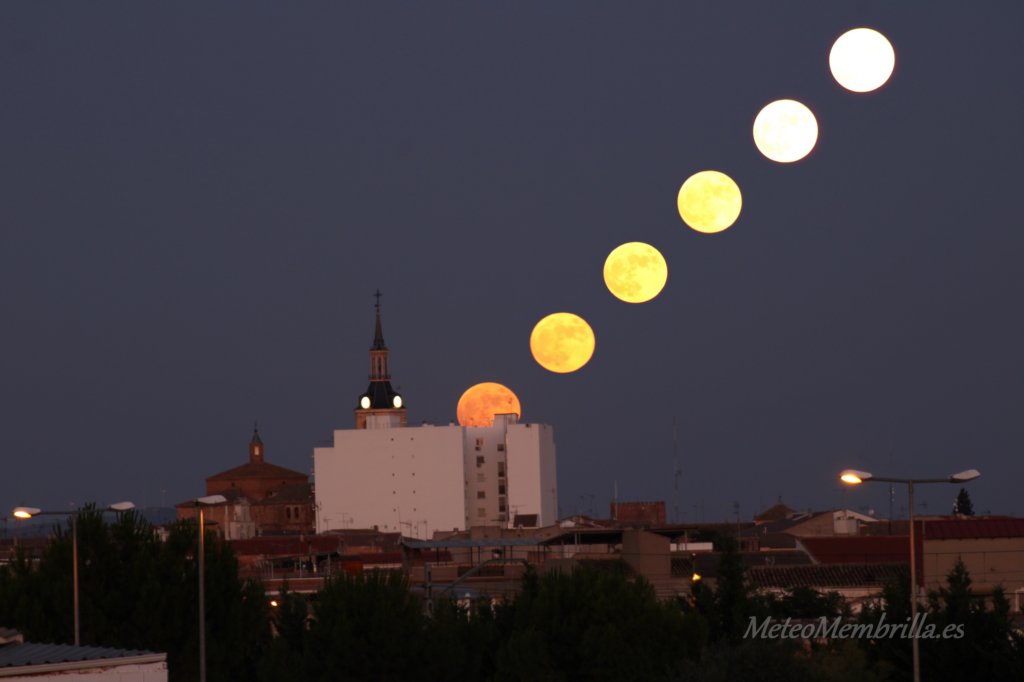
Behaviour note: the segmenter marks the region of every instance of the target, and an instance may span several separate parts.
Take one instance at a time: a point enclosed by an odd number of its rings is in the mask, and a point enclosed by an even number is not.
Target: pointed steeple
[[[382,295],[378,288],[374,295],[376,299],[375,307],[376,315],[376,320],[374,341],[371,350],[386,350],[386,346],[383,337],[380,308],[380,298]]]
[[[405,422],[405,410],[402,396],[393,389],[390,382],[389,361],[389,352],[383,338],[380,299],[382,295],[378,289],[375,294],[375,328],[373,344],[370,350],[370,383],[366,392],[360,396],[356,414],[356,428],[365,428],[367,413],[398,413],[403,426]]]
[[[252,438],[249,445],[249,453],[250,463],[256,464],[264,462],[264,447],[258,431],[258,426],[254,423],[254,430]]]

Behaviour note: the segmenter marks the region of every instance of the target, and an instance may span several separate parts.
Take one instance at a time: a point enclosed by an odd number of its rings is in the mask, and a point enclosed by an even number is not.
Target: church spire
[[[373,344],[370,349],[370,365],[369,386],[367,390],[360,398],[356,413],[356,428],[365,428],[367,414],[393,413],[399,416],[401,424],[405,425],[405,410],[402,396],[393,389],[390,382],[389,359],[389,351],[383,339],[380,299],[382,295],[378,289],[374,295],[376,301],[374,305],[375,311],[375,328]]]
[[[254,430],[249,447],[249,451],[250,463],[256,464],[264,462],[264,455],[263,444],[258,431],[258,427],[254,422]]]
[[[374,295],[376,299],[375,307],[376,315],[375,335],[373,345],[371,350],[386,350],[386,346],[383,339],[380,308],[380,298],[382,295],[378,288]]]

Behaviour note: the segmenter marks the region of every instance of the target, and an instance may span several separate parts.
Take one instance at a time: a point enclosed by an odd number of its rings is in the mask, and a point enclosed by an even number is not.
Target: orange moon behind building
[[[493,423],[495,415],[514,413],[521,416],[521,404],[516,394],[504,385],[493,382],[485,382],[474,385],[465,391],[460,398],[457,405],[457,418],[460,426],[479,427],[490,427]]]

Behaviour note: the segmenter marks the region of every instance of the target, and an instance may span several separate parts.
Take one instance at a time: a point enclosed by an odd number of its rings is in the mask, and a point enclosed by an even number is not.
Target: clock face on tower
[[[402,400],[401,396],[397,395],[393,397],[393,404],[394,408],[401,408],[403,404],[403,400]]]
[[[360,405],[362,409],[369,409],[371,405],[371,400],[369,396],[364,396],[360,400]]]

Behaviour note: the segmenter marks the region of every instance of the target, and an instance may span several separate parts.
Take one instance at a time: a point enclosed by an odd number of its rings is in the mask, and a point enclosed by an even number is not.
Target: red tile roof
[[[821,537],[803,537],[797,541],[819,564],[909,563],[909,544],[907,536],[823,536]]]
[[[975,517],[969,518],[930,520],[921,522],[923,529],[922,535],[925,540],[966,539],[989,538],[1017,538],[1024,537],[1024,519],[1008,517]]]
[[[326,536],[265,536],[231,541],[230,543],[236,554],[243,556],[261,555],[266,556],[297,556],[311,554],[324,554],[338,552],[343,543],[338,537]]]
[[[300,478],[308,481],[308,476],[303,473],[265,462],[249,462],[208,477],[206,481],[219,480],[258,479],[277,479]]]

